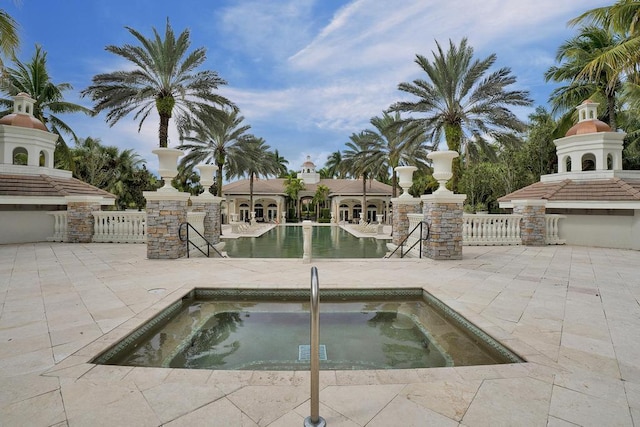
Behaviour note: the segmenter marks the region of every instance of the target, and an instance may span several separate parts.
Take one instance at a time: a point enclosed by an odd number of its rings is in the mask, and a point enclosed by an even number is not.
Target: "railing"
[[[178,232],[180,240],[186,242],[187,258],[191,257],[190,256],[190,245],[191,245],[200,252],[208,258],[210,257],[210,248],[222,258],[227,258],[197,230],[189,223],[185,221],[185,223],[180,224]],[[196,233],[198,241],[204,242],[204,245],[196,245],[192,239],[190,239],[190,234],[189,229]],[[202,249],[206,245],[206,252]]]
[[[471,215],[463,214],[463,244],[471,246],[488,245],[494,246],[503,245],[521,245],[520,226],[522,215],[480,214]]]
[[[401,243],[388,255],[384,258],[391,258],[400,248],[400,258],[402,258],[411,252],[414,256],[416,255],[420,258],[422,258],[422,241],[429,238],[430,231],[429,224],[425,221],[420,219],[424,217],[419,214],[409,214],[410,223],[409,221],[411,231],[409,233]],[[426,227],[426,236],[423,238],[423,227]],[[418,237],[416,237],[416,231],[419,230]],[[405,245],[409,248],[405,251],[404,249]],[[418,246],[418,251],[414,250],[416,246]],[[418,218],[417,224],[414,219]],[[415,225],[411,228],[414,223]]]
[[[59,242],[63,242],[66,240],[67,232],[67,211],[52,211],[47,213],[53,216],[54,220],[54,234],[46,240],[50,241]]]
[[[566,239],[561,239],[559,235],[559,228],[558,226],[560,218],[561,220],[567,217],[563,215],[551,214],[545,214],[546,226],[546,237],[545,241],[547,245],[563,245],[566,243]]]
[[[94,219],[94,232],[92,241],[102,243],[146,243],[146,212],[142,211],[95,211],[92,212]]]
[[[317,268],[312,266],[311,272],[310,307],[311,314],[310,319],[310,381],[311,385],[310,396],[310,416],[304,419],[304,427],[322,427],[326,426],[325,420],[319,416],[319,368],[320,360],[319,352],[320,348],[319,343],[319,321],[320,317],[319,310],[319,284]]]
[[[203,248],[207,245],[207,241],[204,237],[204,222],[206,214],[205,212],[187,212],[187,222],[198,232],[191,235],[191,240],[194,245],[199,248]]]

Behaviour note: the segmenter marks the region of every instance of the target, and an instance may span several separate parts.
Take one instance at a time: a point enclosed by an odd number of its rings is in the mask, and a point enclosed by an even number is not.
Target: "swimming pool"
[[[260,237],[242,237],[235,239],[225,239],[225,250],[230,257],[247,258],[303,258],[303,227],[299,225],[280,225],[268,231]],[[335,226],[312,226],[312,258],[383,258],[387,251],[386,244],[387,240],[372,237],[360,238],[355,237],[341,227]]]
[[[308,370],[309,363],[309,292],[304,290],[195,289],[187,295],[95,359],[93,363],[138,366],[230,370]],[[323,290],[321,297],[320,318],[320,368],[326,370],[397,369],[516,363],[523,360],[438,300],[421,289],[356,290]]]

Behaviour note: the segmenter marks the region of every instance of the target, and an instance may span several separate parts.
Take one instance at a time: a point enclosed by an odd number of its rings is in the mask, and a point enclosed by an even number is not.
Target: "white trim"
[[[0,205],[67,205],[67,197],[73,197],[71,196],[0,196]],[[97,202],[105,206],[115,205],[115,199],[98,196],[90,196],[93,197],[97,197]]]

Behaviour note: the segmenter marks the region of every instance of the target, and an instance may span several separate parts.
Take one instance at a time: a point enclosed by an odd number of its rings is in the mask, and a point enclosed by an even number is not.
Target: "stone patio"
[[[625,426],[640,425],[640,251],[561,246],[519,247],[465,247],[460,261],[403,260],[315,260],[322,287],[423,287],[528,360],[523,364],[385,371],[321,371],[320,413],[330,427],[383,426]],[[171,261],[146,260],[146,245],[38,243],[0,246],[0,425],[5,426],[241,426],[300,427],[309,412],[309,372],[222,371],[100,366],[87,361],[193,287],[309,287],[309,265],[299,260],[182,259]]]

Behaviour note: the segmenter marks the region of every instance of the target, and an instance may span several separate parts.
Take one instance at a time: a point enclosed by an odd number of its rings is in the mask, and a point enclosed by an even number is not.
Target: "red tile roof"
[[[640,201],[640,179],[628,179],[612,178],[610,179],[581,181],[566,179],[562,181],[552,182],[538,182],[506,195],[498,199],[499,202],[508,202],[514,200],[526,200],[545,199],[551,201]]]
[[[54,177],[46,175],[8,175],[2,174],[0,177],[0,196],[18,196],[60,197],[78,195],[99,196],[116,199],[115,195],[74,178],[70,178]]]

